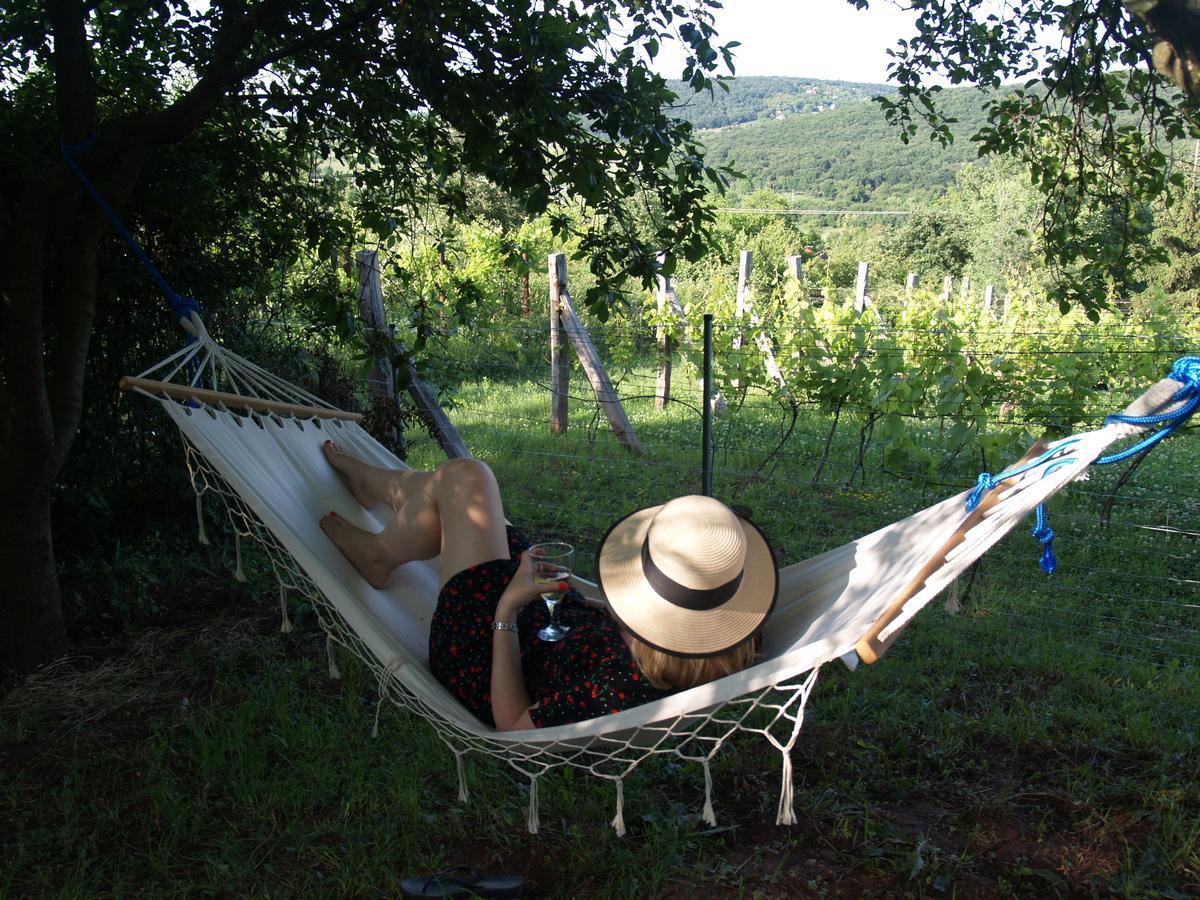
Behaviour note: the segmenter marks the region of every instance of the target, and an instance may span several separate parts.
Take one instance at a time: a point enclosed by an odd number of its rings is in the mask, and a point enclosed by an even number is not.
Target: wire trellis
[[[1043,384],[1016,377],[965,413],[979,421],[957,448],[945,437],[957,418],[953,412],[937,414],[936,382],[897,413],[933,458],[923,469],[897,465],[887,460],[887,441],[871,429],[884,414],[866,392],[835,407],[820,397],[822,385],[788,385],[790,397],[758,384],[727,395],[715,428],[714,478],[717,496],[734,503],[754,497],[755,518],[782,548],[781,563],[814,555],[920,507],[933,496],[955,494],[971,484],[982,467],[979,435],[1003,436],[1007,460],[1020,456],[1019,441],[1044,433],[1099,426],[1105,414],[1119,412],[1145,385],[1115,371],[1111,384]],[[567,531],[580,548],[584,569],[607,525],[639,503],[699,489],[701,387],[684,351],[675,352],[671,403],[655,410],[657,354],[651,330],[626,323],[588,327],[601,359],[614,360],[610,374],[644,451],[631,455],[606,429],[600,405],[577,366],[571,376],[569,433],[551,437],[548,327],[491,322],[449,339],[436,365],[442,385],[454,385],[452,417],[471,449],[495,468],[502,487],[512,484],[510,517],[537,527]],[[1016,629],[1052,628],[1089,638],[1097,653],[1154,665],[1200,663],[1200,428],[1192,424],[1154,450],[1126,484],[1118,484],[1119,472],[1100,470],[1051,505],[1062,567],[1051,577],[1037,571],[1035,541],[1015,534],[980,562],[964,602],[1006,617]],[[1111,352],[1104,344],[1120,337],[1120,357],[1161,373],[1200,344],[1194,335],[1104,330],[1072,332],[1064,347],[1029,351],[1013,348],[1026,339],[1063,338],[1061,333],[1039,329],[1009,331],[1006,336],[961,334],[962,347],[941,354],[930,343],[944,333],[907,329],[888,334],[907,358],[928,369],[945,360],[1002,357],[1020,368],[1035,364],[1045,371],[1090,371]],[[762,358],[749,342],[743,351],[727,351],[722,362],[727,374],[762,366]],[[861,357],[830,358],[827,350],[814,346],[807,355],[850,370]],[[624,488],[599,495],[583,471],[600,469],[609,483]],[[802,517],[823,504],[839,512],[815,523]],[[815,455],[828,443],[828,462],[814,480]],[[519,339],[525,362],[507,351]],[[715,329],[742,329],[745,323],[725,321]],[[470,345],[471,353],[455,353],[456,340]],[[575,472],[562,483],[546,473]],[[436,449],[416,459],[436,463]]]

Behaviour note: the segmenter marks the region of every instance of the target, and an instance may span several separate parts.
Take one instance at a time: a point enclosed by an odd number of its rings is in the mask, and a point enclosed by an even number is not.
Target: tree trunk
[[[0,670],[26,672],[59,656],[68,647],[53,549],[50,502],[53,486],[74,442],[81,416],[84,369],[94,321],[99,241],[108,222],[92,202],[77,189],[72,176],[60,170],[49,172],[42,181],[31,181],[12,208],[12,226],[0,251],[0,464],[0,654]],[[141,171],[144,157],[138,147],[126,153],[114,177],[103,183],[118,202],[124,201]]]
[[[43,481],[17,501],[4,491],[4,514],[0,518],[0,620],[5,624],[0,630],[0,668],[25,673],[65,652],[68,646],[63,619],[52,543],[49,484]],[[20,484],[19,476],[5,479]]]

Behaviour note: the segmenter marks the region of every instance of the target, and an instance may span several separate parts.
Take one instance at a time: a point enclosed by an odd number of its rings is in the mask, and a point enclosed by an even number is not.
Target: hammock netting
[[[645,760],[661,755],[699,764],[705,779],[704,821],[715,824],[710,763],[738,732],[758,735],[781,755],[782,781],[776,821],[793,824],[791,756],[820,667],[833,659],[856,665],[856,647],[878,621],[887,621],[877,638],[886,645],[966,568],[1053,493],[1084,473],[1111,443],[1157,426],[1158,422],[1111,421],[1101,428],[1046,445],[1035,461],[989,480],[994,504],[969,520],[968,499],[978,503],[979,491],[966,491],[820,556],[781,569],[779,602],[763,634],[761,661],[749,669],[635,709],[574,724],[516,732],[496,732],[475,719],[430,673],[427,656],[428,625],[436,604],[439,583],[436,559],[400,566],[386,590],[370,587],[320,531],[318,519],[332,509],[365,529],[382,530],[387,513],[361,509],[326,462],[320,447],[329,437],[375,466],[405,467],[356,423],[339,418],[331,406],[213,342],[195,315],[191,318],[197,341],[140,375],[181,386],[208,384],[235,398],[180,401],[151,388],[136,388],[161,403],[182,434],[204,542],[204,506],[216,501],[236,537],[237,578],[242,579],[242,541],[253,540],[263,547],[278,582],[283,631],[290,631],[289,600],[307,600],[326,635],[330,675],[336,679],[335,644],[359,659],[379,682],[374,731],[386,701],[428,721],[456,759],[460,801],[469,798],[464,760],[472,752],[500,758],[530,780],[528,829],[538,831],[538,778],[554,768],[568,765],[615,784],[615,830],[624,834],[623,780]],[[1167,378],[1155,385],[1125,412],[1140,417],[1194,409],[1200,388]],[[236,397],[307,406],[300,416],[246,409]],[[937,560],[898,611],[897,597]],[[575,578],[584,595],[602,600],[596,585]],[[948,538],[960,535],[962,540],[943,554]]]

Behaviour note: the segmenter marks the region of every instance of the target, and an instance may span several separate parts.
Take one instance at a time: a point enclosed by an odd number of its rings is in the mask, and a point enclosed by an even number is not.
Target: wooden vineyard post
[[[944,277],[943,286],[943,290],[941,295],[941,299],[944,304],[948,305],[951,299],[953,290],[954,277],[949,275]]]
[[[749,291],[753,265],[753,256],[751,251],[741,251],[739,261],[739,268],[735,314],[738,324],[737,330],[733,342],[733,349],[738,352],[743,348],[744,340],[741,325],[750,305]]]
[[[741,322],[747,317],[752,328],[758,329],[761,323],[753,308],[753,300],[751,282],[753,263],[751,251],[742,251],[740,257],[736,314],[738,322],[738,328],[733,344],[734,351],[740,351],[744,344],[744,338]],[[756,345],[764,358],[764,364],[771,379],[782,388],[786,388],[786,383],[774,354],[774,349],[770,339],[764,331],[758,330],[756,338]],[[734,387],[739,386],[735,380]]]
[[[356,255],[356,266],[358,282],[359,313],[361,319],[368,329],[387,333],[387,325],[376,250],[361,250]],[[393,375],[390,363],[386,356],[377,356],[366,382],[369,394],[393,396]]]
[[[983,297],[983,310],[986,315],[991,315],[993,311],[994,295],[994,285],[986,285]]]
[[[655,408],[664,409],[670,401],[672,362],[674,341],[668,329],[660,322],[657,335],[660,358],[655,397]],[[660,273],[657,278],[657,308],[660,320],[669,301],[669,296],[674,294],[670,278]],[[665,254],[659,253],[658,260],[660,271],[665,260]],[[671,308],[679,303],[676,299]]]
[[[359,315],[366,328],[384,334],[388,334],[377,251],[360,249],[355,256],[358,285]],[[373,397],[384,397],[389,406],[395,406],[398,400],[394,389],[395,381],[391,363],[386,355],[377,355],[367,378],[367,391]],[[396,446],[402,448],[405,443],[402,426],[398,416],[391,434],[384,436]]]
[[[905,287],[906,295],[911,296],[915,290],[919,288],[920,281],[917,273],[909,272],[907,275]]]
[[[803,262],[803,257],[798,255],[786,256],[786,269],[789,276],[800,282],[804,281]]]
[[[435,391],[418,377],[410,364],[407,373],[409,377],[408,392],[416,404],[416,412],[429,428],[449,458],[472,457],[471,453],[440,405]],[[369,327],[385,331],[383,300],[376,251],[362,250],[356,256],[359,280],[360,313]],[[371,376],[374,380],[377,369],[384,372],[385,381],[376,389],[369,380],[371,391],[387,397],[392,404],[400,400],[394,393],[394,381],[390,361],[377,359]],[[398,443],[403,439],[398,427],[396,438]]]
[[[564,351],[565,336],[562,327],[560,295],[566,280],[566,262],[564,254],[549,254],[548,263],[549,290],[551,377],[552,403],[551,414],[551,434],[564,434],[568,425],[568,402],[570,367],[570,357]]]
[[[869,279],[869,263],[865,261],[859,261],[856,283],[855,306],[855,312],[860,315],[863,313],[867,305],[867,295]]]
[[[530,274],[528,266],[529,262],[529,255],[525,252],[521,252],[521,259],[525,269],[523,274],[522,287],[522,317],[528,317],[531,311],[530,306]]]
[[[550,255],[551,297],[557,299],[557,306],[552,308],[552,320],[560,320],[560,344],[562,332],[569,339],[617,438],[625,447],[633,452],[641,452],[641,446],[587,331],[576,313],[567,285],[566,259],[564,253]],[[560,356],[565,356],[560,349]]]
[[[971,285],[971,278],[967,275],[963,275],[961,278],[961,283],[960,298],[965,303],[969,302]]]

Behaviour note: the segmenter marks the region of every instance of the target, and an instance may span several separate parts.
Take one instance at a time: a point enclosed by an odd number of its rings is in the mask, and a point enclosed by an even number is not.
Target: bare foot
[[[348,522],[335,512],[331,512],[320,520],[320,527],[340,551],[362,576],[373,586],[380,589],[385,588],[395,567],[385,557],[377,535],[359,528]]]
[[[340,445],[328,439],[321,447],[324,455],[339,477],[361,506],[368,509],[376,503],[375,498],[371,496],[368,480],[366,476],[366,464],[348,453]]]

